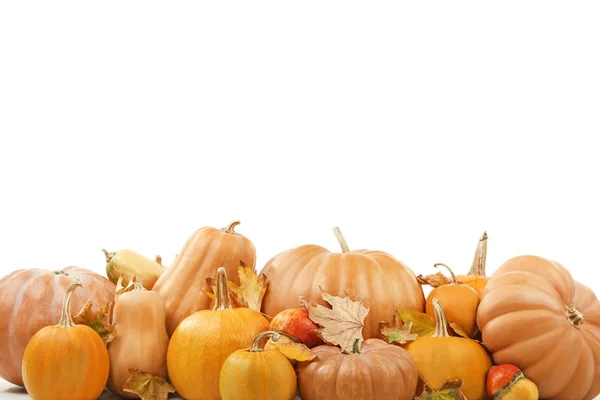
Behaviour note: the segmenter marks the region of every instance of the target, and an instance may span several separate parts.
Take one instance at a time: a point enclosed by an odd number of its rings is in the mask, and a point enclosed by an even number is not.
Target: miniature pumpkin
[[[482,333],[482,340],[492,355],[495,364],[512,364],[519,368],[539,389],[540,399],[567,399],[592,400],[600,393],[600,302],[590,288],[574,280],[566,268],[559,263],[536,256],[520,256],[507,260],[490,278],[477,314],[477,322]]]
[[[237,220],[225,228],[221,229],[206,227],[197,230],[189,239],[170,267],[163,272],[152,289],[160,294],[165,301],[167,320],[167,330],[170,336],[180,322],[185,318],[199,310],[209,310],[215,303],[204,291],[209,291],[210,287],[206,281],[206,277],[213,277],[218,267],[223,267],[236,284],[240,284],[237,272],[240,264],[255,269],[256,255],[253,243],[242,235],[234,231],[234,227],[239,224]]]
[[[250,348],[233,352],[224,362],[220,374],[219,387],[221,400],[279,400],[294,399],[297,389],[296,374],[289,360],[277,349],[264,350],[260,345],[262,340],[268,337],[273,337],[272,341],[279,339],[279,333],[272,331],[266,331],[258,334],[255,338]]]
[[[152,288],[161,274],[166,270],[160,263],[161,259],[160,256],[156,256],[156,260],[152,260],[136,252],[126,249],[119,250],[118,252],[108,252],[104,249],[101,250],[105,253],[106,263],[106,270],[107,276],[115,285],[120,278],[122,278],[122,285],[127,286],[134,276],[142,283],[145,288]]]
[[[116,330],[116,334],[113,340],[107,344],[110,357],[110,373],[107,386],[116,395],[127,398],[139,398],[136,394],[124,391],[123,387],[131,376],[130,369],[137,369],[158,377],[167,378],[167,363],[166,358],[169,340],[166,328],[166,319],[164,302],[158,293],[146,290],[141,282],[134,281],[133,290],[118,295],[114,305],[113,320]]]
[[[452,270],[444,264],[435,264],[435,266],[442,266],[449,270],[452,277],[452,283],[439,286],[433,289],[427,297],[426,308],[426,313],[435,318],[435,311],[432,300],[436,297],[444,310],[445,314],[448,321],[459,325],[462,330],[471,338],[476,330],[476,314],[480,299],[475,289],[465,284],[457,283],[457,280]]]
[[[90,270],[72,266],[59,271],[54,271],[39,269],[25,269],[17,270],[7,275],[0,280],[0,377],[16,385],[23,386],[22,371],[22,363],[24,350],[32,336],[41,328],[55,324],[61,316],[61,308],[63,296],[67,287],[75,277],[82,281],[83,287],[75,292],[72,297],[72,308],[74,316],[80,311],[88,299],[92,300],[93,307],[98,307],[114,301],[115,285],[106,278]]]
[[[82,285],[82,281],[76,278],[65,290],[60,320],[57,325],[44,327],[34,334],[26,347],[23,358],[22,370],[24,385],[29,395],[35,400],[73,399],[90,400],[97,399],[103,391],[106,384],[109,372],[109,355],[103,340],[94,330],[85,325],[77,325],[73,322],[70,312],[71,296],[73,291]]]
[[[284,310],[298,307],[300,298],[306,301],[324,305],[321,295],[321,289],[333,295],[341,296],[346,293],[352,297],[361,299],[370,310],[365,323],[366,327],[365,334],[366,338],[379,336],[379,322],[386,320],[399,309],[413,310],[423,312],[425,304],[424,293],[415,275],[407,266],[390,255],[381,251],[359,250],[351,251],[338,228],[333,228],[342,249],[342,253],[332,253],[323,247],[315,245],[305,245],[282,252],[268,261],[260,274],[265,276],[268,287],[262,305],[262,310],[266,315],[274,316]]]
[[[475,289],[481,299],[483,295],[486,284],[487,286],[488,279],[486,276],[486,270],[485,270],[487,254],[487,242],[488,236],[485,231],[479,240],[471,268],[467,275],[457,275],[456,278],[458,282],[465,284]]]
[[[229,293],[226,269],[221,266],[218,270],[215,306],[212,310],[201,310],[187,317],[178,325],[170,339],[167,355],[167,361],[169,376],[173,385],[181,396],[187,399],[219,399],[219,376],[221,368],[226,358],[235,351],[249,347],[259,333],[269,329],[269,323],[265,317],[257,311],[246,307],[232,308]]]
[[[311,349],[315,356],[313,360],[300,362],[296,365],[300,397],[304,400],[326,399],[331,400],[412,400],[417,386],[418,378],[416,366],[411,357],[402,347],[391,345],[380,339],[372,338],[363,341],[360,350],[357,339],[352,353],[348,354],[341,351],[339,347],[330,345],[321,345]]]
[[[436,390],[441,389],[445,383],[454,379],[463,379],[462,391],[468,400],[481,400],[486,399],[486,378],[487,372],[492,365],[491,359],[485,349],[474,340],[462,337],[451,336],[448,331],[448,323],[443,308],[437,298],[433,298],[432,303],[434,308],[436,320],[436,329],[433,336],[422,336],[404,346],[417,365],[418,373],[421,378],[420,387],[425,384]]]

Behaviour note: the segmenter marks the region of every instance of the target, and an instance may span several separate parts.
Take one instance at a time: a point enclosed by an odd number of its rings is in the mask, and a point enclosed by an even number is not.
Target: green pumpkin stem
[[[353,349],[351,354],[360,354],[360,350],[359,345],[360,339],[358,338],[356,338],[353,344]]]

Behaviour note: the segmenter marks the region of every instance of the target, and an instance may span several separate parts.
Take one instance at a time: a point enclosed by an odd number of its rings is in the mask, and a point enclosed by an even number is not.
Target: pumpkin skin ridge
[[[13,307],[13,309],[10,318],[8,318],[8,329],[7,329],[9,337],[15,337],[14,329],[19,327],[14,323],[21,318],[17,318],[20,313],[24,295],[27,291],[27,289],[34,279],[36,275],[31,275],[26,277],[26,279],[21,283],[20,288],[17,293],[15,299],[15,303],[20,305],[17,307]],[[9,346],[10,361],[13,363],[17,362],[14,360],[18,357],[15,354],[16,346]],[[21,377],[20,387],[24,385]],[[23,353],[21,356],[21,360],[24,353],[25,348],[23,348]]]

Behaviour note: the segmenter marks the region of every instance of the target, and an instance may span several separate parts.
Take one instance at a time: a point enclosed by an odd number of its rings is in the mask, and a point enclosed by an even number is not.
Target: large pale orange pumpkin
[[[165,301],[167,320],[167,330],[170,336],[180,322],[197,311],[211,309],[215,302],[203,292],[211,290],[205,278],[214,277],[218,268],[223,267],[234,283],[239,284],[238,268],[242,264],[255,270],[256,254],[254,245],[249,239],[234,231],[234,227],[240,223],[236,221],[221,229],[210,227],[205,227],[198,230],[191,235],[170,267],[161,274],[152,289],[160,294]]]
[[[482,333],[482,340],[492,355],[495,364],[513,364],[522,370],[524,374],[538,386],[540,398],[559,400],[592,400],[600,393],[600,302],[591,289],[575,281],[567,269],[557,262],[534,256],[518,256],[507,261],[490,277],[477,313],[477,322]]]
[[[342,248],[342,253],[333,253],[318,245],[305,245],[282,252],[269,260],[261,272],[266,278],[268,286],[262,305],[262,311],[272,317],[285,309],[298,308],[301,297],[309,303],[327,305],[322,298],[321,289],[332,295],[343,297],[347,294],[353,298],[360,298],[370,310],[365,322],[364,338],[379,338],[379,322],[388,320],[398,309],[413,310],[423,312],[425,307],[425,297],[420,284],[410,268],[389,254],[381,251],[361,250],[350,251],[338,228],[334,230]]]
[[[22,362],[24,350],[32,336],[41,328],[55,324],[61,316],[61,307],[65,290],[75,277],[82,281],[83,287],[73,293],[71,310],[73,315],[79,312],[88,299],[92,300],[94,308],[114,301],[115,285],[106,278],[90,270],[72,266],[59,271],[54,271],[39,269],[29,269],[17,270],[7,275],[0,280],[0,376],[6,380],[16,385],[23,386],[22,371]]]

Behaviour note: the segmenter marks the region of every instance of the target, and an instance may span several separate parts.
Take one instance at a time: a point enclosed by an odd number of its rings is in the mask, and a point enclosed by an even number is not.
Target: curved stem
[[[435,331],[433,337],[451,337],[448,331],[448,325],[446,317],[443,308],[437,299],[438,298],[433,298],[433,302],[432,300],[435,316],[436,322],[436,326]]]
[[[83,287],[81,279],[75,278],[67,287],[63,298],[63,302],[61,314],[61,318],[56,326],[63,328],[72,327],[76,325],[73,321],[71,316],[70,309],[71,299],[73,291],[79,287]]]
[[[276,331],[263,331],[256,336],[251,346],[248,350],[248,351],[255,352],[259,352],[264,350],[264,349],[261,345],[262,340],[267,337],[270,337],[273,341],[277,341],[281,338],[281,333]]]
[[[217,271],[216,293],[216,297],[215,304],[212,310],[228,310],[232,309],[229,293],[227,274],[225,268],[219,267]]]
[[[356,338],[353,344],[353,349],[351,354],[360,354],[359,343],[360,339],[358,338]]]
[[[573,306],[565,306],[566,311],[565,312],[568,322],[573,326],[579,330],[579,326],[585,322],[583,314],[579,311]]]
[[[476,250],[471,268],[468,275],[473,276],[480,276],[485,277],[486,275],[485,268],[486,264],[487,252],[487,238],[488,240],[487,232],[484,232],[479,241]]]
[[[222,229],[227,233],[231,234],[235,234],[234,228],[241,223],[239,220],[237,221],[233,221],[226,227]]]
[[[113,252],[107,252],[107,250],[103,249],[100,250],[105,254],[106,261],[107,263],[111,261],[111,260],[115,255],[117,253]]]
[[[349,247],[344,237],[343,236],[339,227],[334,227],[333,230],[336,237],[341,247],[343,253],[351,252],[350,251]]]
[[[433,266],[435,267],[442,266],[446,268],[450,273],[452,278],[453,283],[451,284],[458,284],[456,277],[452,270],[445,264],[441,263],[437,263]]]
[[[161,265],[162,267],[162,257],[160,255],[156,255],[155,258],[155,262]]]

